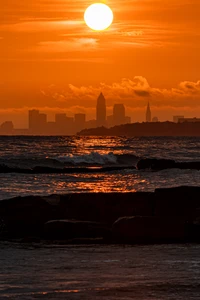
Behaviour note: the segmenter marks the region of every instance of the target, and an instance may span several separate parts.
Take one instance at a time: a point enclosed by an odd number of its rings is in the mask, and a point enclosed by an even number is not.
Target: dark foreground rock
[[[137,169],[139,170],[143,170],[148,169],[157,171],[167,169],[172,169],[176,168],[179,169],[185,169],[200,170],[200,162],[177,162],[173,160],[165,159],[156,159],[144,158],[146,159],[141,159],[137,164]]]
[[[99,223],[91,222],[87,221],[67,220],[53,220],[55,221],[50,221],[45,224],[44,227],[44,233],[46,238],[51,239],[65,239],[90,238],[102,238],[106,239],[110,238],[111,233],[109,227],[103,224]]]
[[[102,173],[109,172],[118,171],[126,169],[136,169],[136,167],[131,165],[132,166],[123,165],[125,166],[113,166],[103,167],[99,166],[95,167],[70,167],[60,168],[56,167],[40,166],[36,166],[30,169],[31,168],[24,168],[10,167],[6,165],[2,164],[4,165],[0,165],[0,173],[10,173],[31,174],[64,174],[85,173]]]
[[[114,223],[112,227],[112,231],[113,239],[118,242],[125,243],[130,243],[159,242],[175,242],[173,241],[179,242],[184,241],[187,237],[187,230],[186,223],[184,218],[176,217],[151,217],[137,216],[135,217],[124,217],[119,219]]]
[[[154,209],[154,215],[158,217],[170,216],[173,217],[179,216],[183,217],[188,221],[192,221],[196,218],[197,208],[200,207],[200,187],[194,187],[184,186],[186,187],[166,188],[156,189],[153,195]]]
[[[174,160],[162,159],[152,159],[148,158],[150,159],[141,159],[137,164],[137,169],[139,170],[148,169],[155,170],[159,170],[171,168],[174,168],[176,163],[175,162]]]
[[[19,197],[7,200],[0,201],[0,238],[7,238],[29,240],[33,237],[37,239],[80,239],[101,238],[107,242],[114,242],[109,233],[114,222],[120,218],[125,217],[136,217],[141,216],[147,218],[136,220],[144,223],[141,228],[134,225],[143,241],[152,235],[152,240],[155,238],[162,241],[162,234],[156,231],[156,224],[160,223],[159,227],[165,226],[169,230],[164,232],[164,240],[170,237],[170,230],[172,240],[176,240],[176,235],[173,237],[175,225],[180,221],[187,225],[188,231],[184,236],[187,241],[195,236],[195,239],[200,241],[200,234],[199,225],[196,223],[200,216],[200,187],[179,187],[175,188],[157,189],[152,193],[139,192],[133,193],[101,193],[54,195],[43,197],[35,196]],[[146,237],[145,232],[141,233],[145,227],[152,227],[152,233],[150,230]],[[129,220],[128,218],[126,223],[127,231],[131,235],[131,226],[129,229]],[[177,238],[178,242],[182,236],[181,234]],[[161,219],[165,220],[164,226]],[[125,238],[126,243],[129,238]],[[176,224],[175,220],[179,220]]]

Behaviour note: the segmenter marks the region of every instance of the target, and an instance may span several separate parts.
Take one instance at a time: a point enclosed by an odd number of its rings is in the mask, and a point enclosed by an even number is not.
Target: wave
[[[71,154],[53,157],[23,157],[25,156],[18,157],[4,158],[0,158],[0,166],[7,166],[8,168],[27,169],[32,169],[36,167],[41,167],[58,168],[60,169],[66,167],[95,167],[97,166],[102,167],[117,166],[115,167],[128,166],[136,166],[137,162],[140,159],[134,155],[130,154],[116,154],[112,152],[101,154],[97,152],[91,152],[91,153],[80,155],[75,155]]]
[[[63,164],[82,165],[86,164],[89,165],[110,165],[117,164],[117,156],[115,155],[111,152],[107,154],[101,154],[97,152],[91,152],[91,153],[83,155],[75,155],[71,154],[63,156],[60,156],[56,159],[60,162],[65,163]]]
[[[60,156],[56,159],[60,162],[65,164],[66,165],[76,165],[74,166],[81,165],[90,165],[92,166],[99,165],[103,166],[108,165],[135,165],[139,158],[134,155],[130,154],[115,154],[112,152],[110,152],[106,154],[101,154],[97,152],[90,152],[92,153],[81,155],[73,155],[71,154],[63,156]]]
[[[112,153],[104,154],[100,154],[96,152],[92,152],[92,153],[84,155],[76,155],[60,156],[56,159],[51,159],[47,158],[43,159],[26,159],[26,163],[17,163],[13,164],[13,160],[8,163],[3,163],[0,159],[0,173],[15,173],[38,174],[48,174],[50,173],[55,174],[84,173],[88,173],[116,171],[127,169],[147,170],[158,171],[166,169],[180,169],[184,170],[188,169],[195,170],[200,170],[200,162],[177,162],[173,160],[165,159],[158,159],[146,158],[138,159],[135,155],[127,154],[115,155]]]

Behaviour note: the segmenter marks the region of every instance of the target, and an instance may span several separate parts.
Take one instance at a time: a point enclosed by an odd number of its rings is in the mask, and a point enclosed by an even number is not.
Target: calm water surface
[[[199,299],[200,295],[200,263],[199,259],[200,245],[172,245],[128,246],[73,246],[23,245],[4,243],[0,243],[0,299],[7,299],[85,299],[126,300],[131,299],[144,300],[148,299],[155,300],[164,300]]]

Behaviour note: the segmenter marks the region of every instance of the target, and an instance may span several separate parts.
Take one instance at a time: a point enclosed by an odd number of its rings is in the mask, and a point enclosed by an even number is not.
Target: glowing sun
[[[90,5],[86,10],[84,15],[84,19],[88,27],[89,27],[94,30],[99,31],[107,29],[112,23],[113,21],[113,13],[111,9],[106,5],[102,3],[97,3]]]

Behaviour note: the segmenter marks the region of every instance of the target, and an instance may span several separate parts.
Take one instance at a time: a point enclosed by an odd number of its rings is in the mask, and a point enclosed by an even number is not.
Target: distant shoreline
[[[164,137],[162,136],[171,137],[185,137],[200,137],[200,122],[193,122],[195,123],[189,122],[180,123],[168,122],[158,122],[154,123],[135,123],[116,126],[109,128],[102,127],[83,130],[77,134],[84,136],[119,136],[152,137]]]
[[[135,137],[133,136],[140,137],[164,137],[162,136],[171,137],[200,137],[200,122],[189,122],[177,123],[166,121],[168,122],[149,122],[125,124],[109,128],[105,127],[101,127],[85,129],[82,130],[76,134],[71,135],[60,133],[49,133],[45,132],[39,133],[30,132],[28,129],[14,129],[10,132],[6,132],[0,131],[0,136],[29,136],[27,137],[34,136],[79,136],[77,135],[86,136],[128,136]]]

